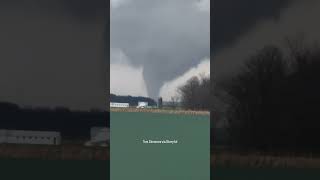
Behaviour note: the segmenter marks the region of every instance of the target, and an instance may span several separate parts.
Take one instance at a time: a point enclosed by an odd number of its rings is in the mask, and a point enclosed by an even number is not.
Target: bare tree
[[[179,88],[178,89],[178,94],[180,95],[181,99],[182,106],[187,109],[200,110],[209,110],[210,106],[210,88],[211,90],[210,83],[210,77],[204,76],[200,76],[200,78],[194,76],[186,82],[187,83]]]
[[[320,105],[320,68],[320,49],[303,48],[289,47],[291,49],[289,56],[284,56],[281,50],[275,47],[270,46],[263,49],[256,54],[248,58],[241,72],[228,81],[222,83],[224,91],[228,93],[228,109],[227,113],[229,122],[229,130],[233,144],[237,146],[257,149],[265,151],[273,151],[281,149],[292,151],[302,149],[311,151],[320,150],[320,144],[317,140],[320,134],[318,130],[320,127],[318,108]],[[295,66],[288,66],[286,62],[294,62]]]
[[[177,108],[179,104],[178,105],[179,101],[179,98],[176,96],[172,96],[170,102],[169,106],[174,109],[176,109]]]

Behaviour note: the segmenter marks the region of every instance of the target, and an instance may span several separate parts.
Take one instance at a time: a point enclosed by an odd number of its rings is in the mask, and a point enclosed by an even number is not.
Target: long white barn
[[[110,107],[119,108],[128,108],[129,107],[129,103],[124,103],[110,102]]]
[[[4,143],[23,144],[33,144],[52,145],[57,145],[61,144],[61,136],[59,132],[47,131],[34,131],[16,130],[0,130],[0,143]]]

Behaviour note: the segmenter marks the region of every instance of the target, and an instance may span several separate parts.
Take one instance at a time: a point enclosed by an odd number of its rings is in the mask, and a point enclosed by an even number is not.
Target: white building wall
[[[128,108],[129,107],[129,103],[122,103],[110,102],[110,107],[123,108]]]
[[[148,107],[148,102],[138,102],[138,104],[137,108],[142,107]]]
[[[52,145],[59,145],[61,142],[61,137],[59,132],[39,131],[33,131],[15,130],[0,130],[0,143],[4,143],[23,144],[33,144]]]
[[[138,106],[148,106],[148,102],[138,102]]]

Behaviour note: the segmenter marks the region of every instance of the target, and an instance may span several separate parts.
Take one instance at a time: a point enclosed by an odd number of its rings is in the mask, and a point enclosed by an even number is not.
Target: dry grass
[[[0,158],[19,159],[33,159],[56,160],[109,160],[109,148],[105,147],[87,147],[80,145],[62,145],[58,146],[50,145],[35,145],[13,144],[0,144]]]
[[[320,168],[320,158],[318,157],[309,156],[283,155],[279,156],[263,154],[259,153],[251,153],[245,154],[230,152],[217,152],[211,154],[211,165],[214,167],[239,167],[262,168]]]
[[[181,110],[175,109],[177,110],[171,109],[161,109],[147,108],[141,109],[143,108],[110,108],[110,111],[113,112],[144,112],[157,113],[172,114],[176,114],[193,115],[205,115],[209,116],[210,114],[210,112],[208,111],[201,111],[185,110]]]

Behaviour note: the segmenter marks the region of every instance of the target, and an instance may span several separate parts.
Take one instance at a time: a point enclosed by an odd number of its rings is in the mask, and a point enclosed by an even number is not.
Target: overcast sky
[[[211,51],[212,67],[211,71],[214,82],[222,81],[235,75],[240,71],[243,66],[246,59],[251,56],[264,47],[270,45],[274,45],[284,49],[286,43],[284,39],[288,38],[294,40],[298,40],[302,38],[307,45],[317,42],[319,46],[320,36],[320,26],[318,18],[320,15],[320,1],[316,0],[300,1],[302,0],[234,0],[214,0],[214,9],[211,13],[211,23],[213,28],[211,31]],[[223,102],[218,99],[214,99],[214,106],[218,112],[226,110],[225,106],[223,106]],[[218,127],[221,125],[215,123]]]
[[[93,108],[106,109],[107,82],[106,73],[107,72],[106,65],[107,58],[105,54],[106,37],[108,37],[107,20],[107,4],[105,0],[32,0],[28,1],[16,0],[2,0],[0,3],[0,21],[1,25],[0,32],[0,101],[9,101],[20,105],[35,106],[46,106],[50,107],[59,106],[65,106],[74,109],[83,109],[85,110]]]
[[[110,36],[111,54],[111,77],[110,87],[112,93],[123,95],[137,95],[148,96],[155,98],[162,96],[167,99],[174,95],[176,88],[184,83],[187,78],[202,73],[209,74],[210,70],[210,0],[144,0],[111,0],[111,32]],[[163,88],[164,85],[169,88]]]
[[[281,48],[285,46],[285,37],[294,40],[304,37],[306,43],[320,42],[320,26],[318,22],[318,17],[320,17],[320,1],[314,0],[305,1],[295,0],[244,0],[240,1],[236,0],[215,0],[214,9],[212,16],[212,26],[213,24],[211,49],[212,53],[213,67],[212,72],[217,81],[233,75],[238,72],[245,59],[255,53],[260,49],[268,45],[275,45]]]

